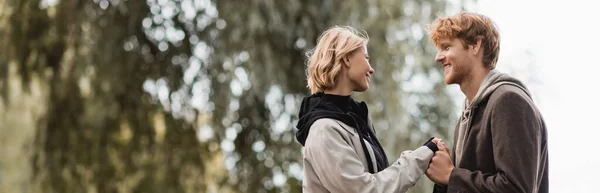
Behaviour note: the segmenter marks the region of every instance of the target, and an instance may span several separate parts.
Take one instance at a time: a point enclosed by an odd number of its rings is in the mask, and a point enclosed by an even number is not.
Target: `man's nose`
[[[439,52],[436,54],[435,61],[438,62],[442,62],[445,58],[445,56]]]

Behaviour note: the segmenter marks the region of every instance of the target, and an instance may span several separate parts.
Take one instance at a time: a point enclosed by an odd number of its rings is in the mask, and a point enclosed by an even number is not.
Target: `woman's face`
[[[366,91],[369,87],[370,80],[371,76],[374,72],[369,62],[369,57],[368,52],[366,46],[364,46],[355,51],[348,56],[347,65],[348,67],[346,72],[349,80],[350,86],[353,90],[353,91],[362,92]]]

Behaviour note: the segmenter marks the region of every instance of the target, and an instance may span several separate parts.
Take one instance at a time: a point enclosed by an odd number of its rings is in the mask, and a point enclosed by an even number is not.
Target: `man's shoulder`
[[[536,106],[534,102],[529,95],[525,91],[518,87],[514,85],[506,84],[507,85],[502,85],[497,88],[490,96],[488,102],[489,110],[494,111],[501,109],[507,110],[508,109],[519,109],[523,111],[531,111],[535,112],[535,115],[539,113]]]
[[[503,100],[510,100],[514,102],[519,102],[519,101],[523,102],[532,103],[531,99],[525,91],[518,87],[514,85],[509,84],[505,84],[500,86],[490,95],[489,99],[489,103],[493,104]]]

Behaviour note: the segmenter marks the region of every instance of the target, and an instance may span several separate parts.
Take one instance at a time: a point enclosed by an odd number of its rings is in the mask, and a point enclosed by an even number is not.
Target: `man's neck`
[[[461,91],[464,93],[466,97],[469,102],[474,98],[477,93],[479,89],[479,88],[487,75],[490,71],[491,70],[485,69],[473,69],[472,76],[468,77],[460,86]]]

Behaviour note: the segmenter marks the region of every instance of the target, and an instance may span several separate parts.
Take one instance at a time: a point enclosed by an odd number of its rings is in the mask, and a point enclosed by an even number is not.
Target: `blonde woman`
[[[416,183],[426,170],[431,159],[438,148],[431,138],[421,147],[413,151],[406,151],[390,165],[380,143],[375,135],[366,103],[353,100],[350,95],[354,92],[363,92],[367,90],[374,71],[369,64],[369,56],[367,48],[368,38],[366,34],[358,33],[354,28],[335,26],[322,33],[318,39],[317,46],[308,53],[307,72],[308,86],[313,94],[303,100],[299,114],[300,119],[297,125],[298,131],[296,138],[304,147],[304,169],[303,192],[405,192]]]

